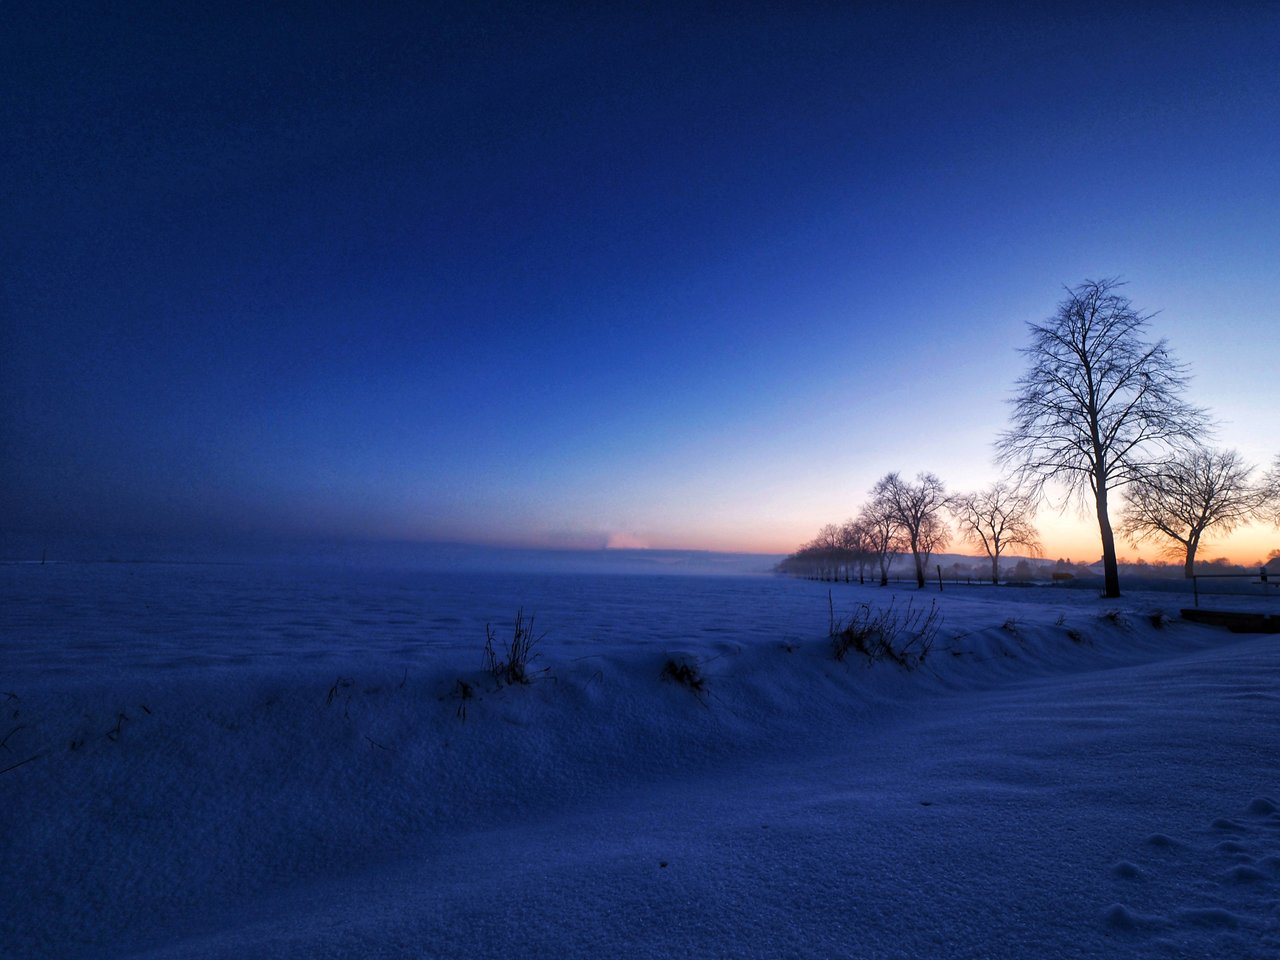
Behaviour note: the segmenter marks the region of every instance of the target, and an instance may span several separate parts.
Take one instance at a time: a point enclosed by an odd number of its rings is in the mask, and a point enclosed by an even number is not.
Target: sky
[[[1270,4],[992,6],[854,5],[119,4],[14,2],[0,11],[0,170],[0,527],[58,534],[434,541],[564,548],[636,547],[789,552],[827,523],[854,515],[879,476],[933,471],[954,491],[995,481],[992,442],[1005,426],[1029,323],[1050,317],[1067,286],[1112,275],[1195,375],[1189,396],[1221,421],[1216,440],[1263,466],[1280,452],[1275,381],[1280,349],[1280,8]],[[1097,525],[1046,509],[1039,520],[1050,556],[1097,557]],[[1206,551],[1250,562],[1277,545],[1280,533],[1255,528]]]

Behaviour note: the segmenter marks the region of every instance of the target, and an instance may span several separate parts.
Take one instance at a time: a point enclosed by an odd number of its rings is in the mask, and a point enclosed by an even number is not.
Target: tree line
[[[1010,425],[996,440],[996,462],[1007,469],[1007,477],[978,492],[950,496],[934,473],[921,473],[911,482],[892,472],[879,480],[856,517],[840,525],[829,524],[779,566],[781,571],[864,582],[869,569],[886,585],[890,563],[899,555],[911,554],[917,585],[924,586],[929,555],[951,542],[950,516],[963,540],[983,549],[991,564],[991,582],[999,583],[999,559],[1007,547],[1018,546],[1037,556],[1042,552],[1032,517],[1053,486],[1095,515],[1102,547],[1104,597],[1119,597],[1119,567],[1111,514],[1115,499],[1124,498],[1118,531],[1134,545],[1154,539],[1180,559],[1189,577],[1207,531],[1226,534],[1253,520],[1280,526],[1280,454],[1262,476],[1235,451],[1209,446],[1214,424],[1206,411],[1185,400],[1190,375],[1163,340],[1150,341],[1145,334],[1152,315],[1138,313],[1114,279],[1090,280],[1068,291],[1054,316],[1042,323],[1029,323],[1031,343],[1021,351],[1030,363],[1017,382]]]
[[[825,579],[866,580],[868,572],[886,586],[891,566],[899,556],[910,555],[917,585],[924,587],[930,556],[951,544],[953,532],[947,518],[953,522],[962,540],[982,548],[989,560],[992,583],[1000,582],[1000,557],[1011,547],[1017,546],[1038,557],[1043,552],[1032,519],[1035,505],[1030,496],[1001,481],[978,492],[948,495],[941,480],[932,473],[920,473],[913,482],[891,472],[878,481],[856,517],[839,524],[828,524],[820,530],[817,537],[783,560],[778,569],[782,572]]]

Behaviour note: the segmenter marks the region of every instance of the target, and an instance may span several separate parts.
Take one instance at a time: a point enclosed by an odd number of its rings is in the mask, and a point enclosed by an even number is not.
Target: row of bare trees
[[[857,518],[823,527],[816,538],[784,561],[783,569],[824,579],[864,579],[869,567],[879,572],[881,584],[887,583],[889,566],[899,554],[911,553],[917,583],[923,586],[930,554],[949,544],[951,532],[941,517],[948,512],[963,541],[980,548],[989,560],[992,584],[1000,581],[1000,558],[1013,546],[1039,557],[1043,552],[1033,520],[1037,505],[1035,495],[1003,480],[980,491],[947,496],[939,478],[929,473],[920,474],[913,484],[892,473],[879,480]],[[1255,471],[1234,451],[1193,446],[1131,482],[1119,529],[1132,545],[1165,540],[1164,554],[1182,563],[1185,575],[1190,577],[1206,531],[1227,535],[1243,524],[1256,520],[1280,525],[1280,456],[1258,483],[1251,480]]]
[[[1137,312],[1115,279],[1103,279],[1069,289],[1056,314],[1042,324],[1030,323],[1031,344],[1021,351],[1030,359],[1027,372],[1018,380],[1010,427],[997,439],[997,461],[1010,471],[1010,478],[977,493],[948,496],[936,476],[922,472],[913,483],[892,472],[880,480],[856,519],[823,528],[818,537],[784,562],[783,569],[834,578],[856,569],[861,581],[868,567],[879,568],[881,584],[887,583],[889,563],[900,553],[911,552],[917,583],[923,587],[929,554],[949,543],[951,532],[941,516],[950,512],[963,539],[983,549],[991,561],[993,582],[999,581],[999,558],[1007,547],[1020,546],[1038,555],[1039,543],[1031,518],[1051,487],[1065,488],[1071,500],[1095,513],[1101,539],[1105,597],[1119,597],[1119,567],[1111,516],[1113,496],[1126,498],[1119,531],[1135,544],[1150,540],[1167,540],[1166,552],[1180,558],[1189,577],[1206,531],[1227,534],[1254,519],[1280,526],[1280,455],[1257,483],[1251,479],[1256,471],[1235,452],[1205,445],[1214,425],[1205,411],[1184,400],[1189,372],[1171,353],[1165,340],[1149,341],[1145,333],[1151,317]]]
[[[933,473],[920,473],[913,482],[894,472],[879,479],[856,518],[823,527],[815,538],[780,564],[781,571],[821,579],[856,579],[864,583],[868,569],[878,574],[881,586],[888,583],[890,566],[899,555],[910,554],[917,586],[924,587],[930,555],[950,544],[953,532],[944,517],[950,515],[962,539],[983,549],[990,560],[992,583],[999,583],[999,560],[1009,547],[1019,546],[1038,556],[1041,549],[1032,520],[1035,505],[1031,498],[1004,483],[996,483],[982,491],[948,496],[942,481]]]

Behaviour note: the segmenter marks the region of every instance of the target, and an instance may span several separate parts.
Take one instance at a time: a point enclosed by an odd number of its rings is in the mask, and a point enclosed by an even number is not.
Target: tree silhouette
[[[1251,467],[1245,464],[1236,451],[1195,448],[1183,453],[1157,470],[1139,479],[1127,491],[1128,501],[1121,530],[1134,545],[1153,538],[1164,537],[1172,540],[1165,552],[1183,558],[1185,577],[1192,577],[1197,550],[1206,531],[1215,529],[1225,535],[1257,515],[1263,500],[1262,489],[1250,484]]]
[[[1031,366],[1017,382],[1010,428],[997,440],[998,460],[1014,468],[1017,481],[1039,495],[1048,481],[1059,481],[1083,503],[1091,499],[1101,534],[1106,597],[1120,596],[1117,558],[1110,516],[1111,491],[1149,475],[1210,426],[1206,414],[1181,398],[1188,381],[1187,369],[1173,358],[1164,340],[1149,343],[1144,336],[1150,317],[1136,312],[1128,299],[1117,292],[1119,280],[1088,281],[1069,291],[1055,315],[1042,324],[1030,323],[1031,345],[1022,349]]]
[[[971,543],[982,547],[991,561],[991,578],[993,584],[999,584],[999,558],[1006,548],[1012,546],[1022,546],[1038,557],[1042,552],[1036,529],[1030,519],[1034,512],[1034,498],[1000,481],[982,491],[959,495],[952,498],[950,506],[962,538]]]
[[[856,567],[859,584],[865,583],[866,568],[875,555],[876,545],[874,533],[864,522],[850,519],[840,526],[841,545],[846,555],[846,582],[850,579],[852,568]]]
[[[876,562],[880,586],[887,586],[890,566],[898,553],[902,552],[904,545],[898,531],[898,527],[894,519],[884,504],[873,500],[862,507],[857,521],[865,530],[870,553]]]
[[[1261,501],[1259,508],[1260,516],[1275,526],[1280,526],[1280,455],[1277,455],[1272,467],[1264,477],[1259,489],[1259,494]]]
[[[939,515],[949,502],[942,482],[932,473],[920,473],[915,483],[905,481],[896,473],[890,473],[877,482],[872,492],[872,501],[896,528],[912,555],[918,588],[925,585],[925,569],[932,551],[946,546],[950,539],[950,531]]]

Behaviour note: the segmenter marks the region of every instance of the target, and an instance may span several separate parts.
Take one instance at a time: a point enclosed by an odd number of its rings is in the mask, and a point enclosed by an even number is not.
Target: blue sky
[[[850,516],[882,473],[934,471],[956,490],[992,481],[991,442],[1003,425],[1027,323],[1051,314],[1066,284],[1115,274],[1197,375],[1191,397],[1224,420],[1219,440],[1262,464],[1280,450],[1275,414],[1280,242],[1280,10],[1269,4],[1019,8],[796,5],[606,10],[583,6],[249,5],[178,11],[165,5],[11,4],[4,12],[4,210],[0,418],[4,525],[57,532],[413,539],[581,547],[609,544],[787,551],[827,522]],[[1050,514],[1043,518],[1051,554],[1096,554],[1096,530]],[[1231,542],[1251,560],[1269,537],[1259,532]]]

